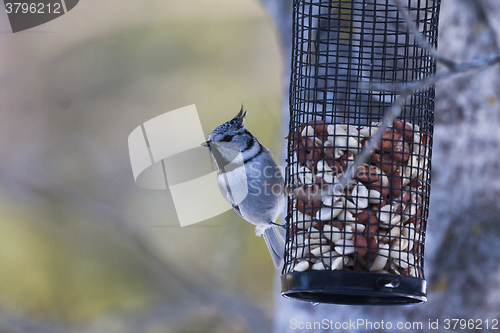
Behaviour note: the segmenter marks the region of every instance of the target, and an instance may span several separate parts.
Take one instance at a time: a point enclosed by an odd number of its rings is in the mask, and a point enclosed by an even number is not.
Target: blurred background
[[[262,239],[254,236],[253,227],[232,211],[197,225],[180,229],[168,191],[145,190],[134,185],[126,141],[130,132],[148,119],[187,105],[196,104],[205,134],[235,115],[243,102],[249,113],[246,126],[278,157],[284,140],[281,124],[286,124],[286,84],[289,68],[291,0],[215,0],[153,1],[85,0],[60,18],[28,31],[12,34],[5,12],[0,10],[0,332],[294,332],[289,323],[327,320],[418,321],[425,323],[455,318],[493,321],[500,312],[500,70],[498,65],[461,74],[436,84],[435,125],[429,224],[426,237],[425,270],[429,288],[428,302],[422,305],[387,307],[320,305],[288,300],[279,296],[278,276]],[[460,62],[500,51],[500,2],[496,0],[442,0],[438,43],[441,53]],[[472,332],[476,329],[466,328],[459,332]]]
[[[190,104],[196,104],[205,134],[236,115],[243,103],[249,111],[246,126],[277,156],[282,141],[280,105],[282,89],[282,62],[277,34],[263,6],[256,0],[216,0],[154,1],[84,0],[67,14],[53,21],[13,35],[2,5],[0,16],[0,332],[95,332],[245,332],[260,327],[269,329],[275,295],[273,288],[275,269],[263,240],[254,236],[254,228],[232,211],[197,225],[180,228],[168,191],[144,190],[135,185],[128,156],[127,137],[133,129],[153,117]]]

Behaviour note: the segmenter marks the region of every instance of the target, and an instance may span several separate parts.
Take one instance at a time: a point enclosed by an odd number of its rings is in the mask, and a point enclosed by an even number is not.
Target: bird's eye
[[[226,137],[225,135],[221,141],[226,142],[230,142],[232,140],[233,136],[231,135],[226,135]]]

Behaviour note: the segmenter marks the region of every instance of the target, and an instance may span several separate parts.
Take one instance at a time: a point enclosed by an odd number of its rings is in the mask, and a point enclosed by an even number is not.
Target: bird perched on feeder
[[[215,128],[208,136],[208,140],[201,145],[208,147],[217,165],[217,179],[220,191],[226,200],[231,204],[233,208],[242,218],[256,226],[256,235],[264,237],[274,263],[277,268],[282,265],[284,252],[284,238],[277,227],[283,227],[275,222],[285,205],[284,180],[281,170],[276,164],[270,151],[259,143],[257,139],[249,132],[243,124],[247,113],[242,107],[240,112],[232,119]]]

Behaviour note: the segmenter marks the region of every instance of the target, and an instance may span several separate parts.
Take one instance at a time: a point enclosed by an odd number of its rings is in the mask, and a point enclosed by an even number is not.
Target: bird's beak
[[[209,148],[210,146],[210,142],[212,141],[207,141],[200,144],[202,145],[200,146],[207,147]]]

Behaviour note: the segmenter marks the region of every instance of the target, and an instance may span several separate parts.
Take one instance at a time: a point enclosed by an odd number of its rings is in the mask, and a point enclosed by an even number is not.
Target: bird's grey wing
[[[236,205],[232,205],[232,207],[240,216],[240,217],[244,218],[243,217],[238,206]]]
[[[226,185],[227,183],[227,178],[224,173],[222,173],[218,175],[219,178],[218,185],[221,193],[228,203],[230,203],[233,209],[243,218],[239,206],[234,204],[230,188]]]
[[[285,243],[283,237],[275,227],[271,227],[266,229],[263,234],[264,239],[271,255],[273,261],[276,268],[280,268],[283,264],[284,248]]]
[[[248,189],[247,180],[245,172],[245,168],[242,166],[236,168],[229,172],[218,171],[217,178],[218,184],[220,191],[223,196],[233,207],[241,203],[246,197],[248,193]],[[239,212],[240,214],[239,209],[234,208]]]

